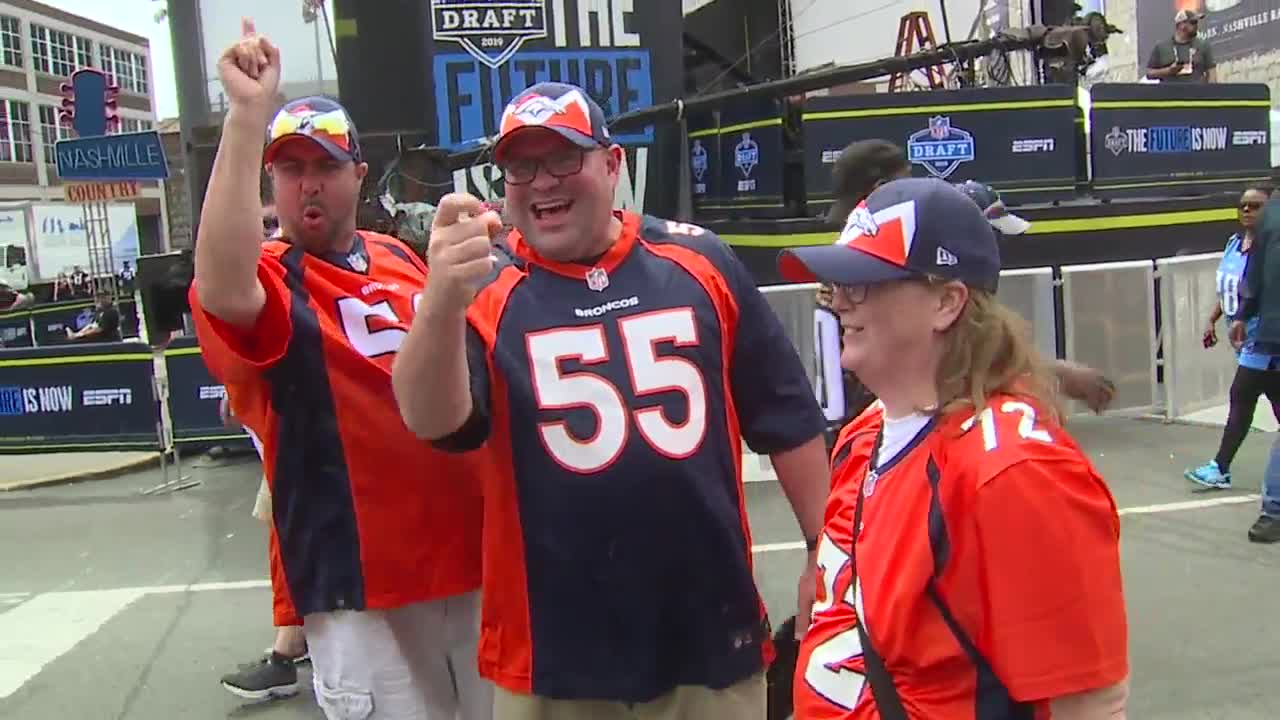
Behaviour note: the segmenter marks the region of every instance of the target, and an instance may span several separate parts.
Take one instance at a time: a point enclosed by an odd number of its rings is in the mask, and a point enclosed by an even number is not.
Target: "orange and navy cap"
[[[822,282],[843,285],[862,285],[929,275],[961,281],[969,286],[996,292],[1001,265],[997,235],[982,209],[961,191],[944,181],[931,178],[906,178],[881,185],[850,213],[842,233],[833,245],[787,249],[779,256],[778,268],[783,278],[791,282]]]
[[[541,128],[553,131],[578,146],[587,149],[607,147],[611,142],[604,114],[599,105],[582,89],[574,85],[552,82],[537,83],[518,95],[506,106],[501,119],[499,137],[494,147],[494,157],[499,160],[503,147],[512,137],[530,128]]]
[[[268,126],[267,133],[267,144],[264,154],[264,163],[271,163],[277,150],[286,143],[300,137],[307,138],[321,146],[337,160],[360,162],[362,157],[357,131],[347,111],[337,102],[326,97],[314,96],[293,100],[283,106]]]

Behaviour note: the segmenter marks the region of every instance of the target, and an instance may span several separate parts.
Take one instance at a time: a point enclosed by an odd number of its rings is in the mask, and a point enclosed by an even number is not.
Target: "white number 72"
[[[1018,424],[1018,432],[1021,438],[1050,443],[1054,441],[1046,430],[1036,425],[1036,412],[1034,408],[1025,402],[1010,400],[1001,404],[1000,411],[1006,413],[1021,413],[1021,418]],[[980,422],[983,436],[985,451],[993,451],[998,445],[994,416],[994,409],[988,405],[978,416],[971,417],[962,424],[962,430],[967,431],[973,427],[975,421]]]

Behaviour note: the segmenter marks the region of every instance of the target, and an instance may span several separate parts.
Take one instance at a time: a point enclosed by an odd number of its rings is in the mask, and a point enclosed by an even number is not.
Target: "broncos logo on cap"
[[[553,98],[539,94],[532,94],[521,97],[509,104],[502,117],[501,130],[504,133],[521,126],[551,124],[575,128],[588,136],[592,135],[592,124],[590,118],[590,106],[580,92],[575,90],[566,93],[558,98]]]
[[[863,235],[873,237],[879,233],[880,228],[874,216],[863,202],[849,214],[842,237],[852,238],[851,230],[856,228]]]

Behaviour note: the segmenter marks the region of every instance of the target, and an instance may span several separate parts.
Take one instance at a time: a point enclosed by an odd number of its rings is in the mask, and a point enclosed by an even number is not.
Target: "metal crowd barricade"
[[[1225,324],[1219,324],[1219,345],[1204,350],[1202,340],[1207,318],[1216,301],[1217,282],[1216,273],[1222,253],[1212,253],[1160,259],[1156,261],[1157,275],[1160,281],[1161,335],[1163,351],[1163,376],[1165,395],[1165,415],[1168,420],[1177,419],[1226,402],[1236,365],[1233,351],[1227,338]]]
[[[816,381],[816,343],[814,335],[814,314],[816,306],[816,292],[819,286],[817,283],[764,286],[760,290],[781,322],[799,355],[803,359],[807,374],[811,383]]]
[[[1045,358],[1052,359],[1057,357],[1057,322],[1055,308],[1055,282],[1052,267],[1022,269],[1001,271],[997,297],[1002,304],[1019,313],[1028,324],[1032,341]]]
[[[1115,382],[1117,391],[1111,410],[1123,413],[1153,414],[1161,404],[1157,379],[1156,350],[1158,346],[1156,331],[1153,261],[1137,261],[1066,266],[1061,268],[1065,351],[1066,359],[1080,362],[1098,369]],[[1076,403],[1069,412],[1081,412],[1083,407]]]

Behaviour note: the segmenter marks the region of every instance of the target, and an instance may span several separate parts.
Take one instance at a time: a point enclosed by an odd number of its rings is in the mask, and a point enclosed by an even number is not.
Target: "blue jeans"
[[[1262,491],[1262,513],[1280,520],[1280,433],[1274,441],[1264,475]]]

